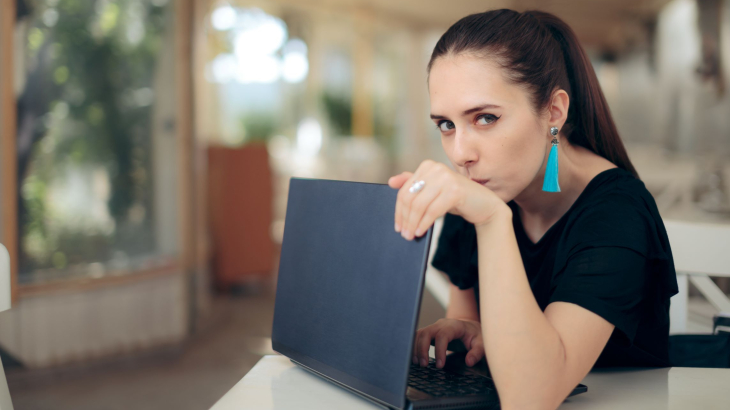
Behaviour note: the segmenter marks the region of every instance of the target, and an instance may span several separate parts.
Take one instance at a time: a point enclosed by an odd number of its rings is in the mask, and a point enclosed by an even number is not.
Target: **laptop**
[[[272,333],[272,348],[297,365],[368,400],[391,409],[437,409],[499,408],[499,401],[494,384],[485,365],[467,367],[464,363],[464,352],[450,354],[443,369],[436,368],[433,357],[427,367],[412,364],[411,360],[433,228],[420,238],[408,241],[394,230],[394,216],[397,191],[384,184],[301,178],[291,178],[279,268]],[[580,384],[572,394],[586,391],[586,387]],[[458,350],[454,341],[448,349]]]

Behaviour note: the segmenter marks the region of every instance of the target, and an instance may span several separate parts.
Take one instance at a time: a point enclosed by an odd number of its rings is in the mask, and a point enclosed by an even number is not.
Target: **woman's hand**
[[[504,202],[488,188],[457,173],[444,164],[430,160],[425,160],[420,165],[415,173],[405,172],[390,178],[388,183],[391,188],[399,189],[395,212],[395,230],[408,240],[421,236],[426,232],[436,219],[447,213],[459,215],[475,225],[487,224],[497,211],[504,208],[509,209]],[[413,183],[421,180],[426,183],[420,192],[413,193],[409,191]]]
[[[483,342],[481,325],[479,321],[460,319],[440,319],[433,324],[418,330],[415,338],[414,349],[413,364],[427,365],[429,358],[429,349],[431,345],[431,340],[435,340],[435,346],[436,364],[437,368],[442,368],[445,362],[447,345],[453,340],[460,339],[468,351],[465,360],[466,365],[471,367],[484,357],[485,352]]]

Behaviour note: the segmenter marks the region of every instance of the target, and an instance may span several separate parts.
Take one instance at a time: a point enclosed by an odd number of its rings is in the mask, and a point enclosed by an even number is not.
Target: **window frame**
[[[176,110],[176,131],[179,147],[176,159],[179,185],[177,203],[179,207],[178,225],[180,229],[179,252],[171,261],[150,269],[119,271],[97,278],[65,278],[39,283],[18,283],[18,246],[19,236],[17,199],[17,138],[15,82],[14,39],[16,27],[16,5],[14,1],[0,1],[0,62],[0,117],[0,147],[2,145],[0,191],[3,197],[1,205],[3,222],[1,239],[10,254],[11,292],[13,304],[20,298],[62,291],[81,291],[102,286],[113,286],[178,272],[187,276],[193,274],[198,263],[204,256],[195,252],[196,214],[201,214],[202,210],[196,210],[196,205],[200,202],[195,200],[196,180],[200,162],[195,160],[200,155],[195,155],[196,146],[193,133],[193,104],[192,41],[194,0],[180,0],[171,3],[174,8],[175,68],[176,72],[175,87],[178,96]]]

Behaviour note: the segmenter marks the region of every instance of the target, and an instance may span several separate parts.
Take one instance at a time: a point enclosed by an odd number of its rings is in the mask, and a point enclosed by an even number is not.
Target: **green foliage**
[[[245,142],[265,142],[272,136],[276,130],[276,124],[274,116],[272,114],[263,112],[249,112],[242,119],[243,127],[245,131]]]
[[[374,137],[382,147],[384,147],[390,155],[394,155],[396,137],[395,115],[393,111],[386,108],[388,106],[383,102],[376,101],[374,109],[373,128]]]
[[[328,91],[323,91],[321,99],[331,126],[336,136],[348,136],[352,135],[352,103],[350,99],[346,97],[334,94]]]
[[[151,181],[143,176],[149,173],[150,166],[152,115],[155,65],[163,43],[163,37],[168,28],[168,6],[159,7],[149,0],[112,0],[104,2],[85,0],[59,0],[54,2],[36,1],[29,23],[27,42],[28,65],[37,78],[44,79],[43,94],[47,100],[36,98],[29,109],[42,119],[43,135],[34,145],[23,187],[22,205],[27,209],[20,222],[25,255],[21,255],[21,269],[25,271],[47,267],[58,267],[83,262],[104,261],[117,241],[115,230],[110,233],[95,233],[67,221],[63,224],[48,213],[48,186],[63,175],[63,170],[69,166],[95,165],[105,168],[110,178],[111,190],[108,207],[116,226],[126,224],[130,208],[136,203],[152,205]],[[143,226],[152,225],[148,211]]]

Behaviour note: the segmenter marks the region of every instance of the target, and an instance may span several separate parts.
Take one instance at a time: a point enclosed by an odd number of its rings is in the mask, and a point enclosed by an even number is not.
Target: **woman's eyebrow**
[[[481,111],[481,110],[489,108],[501,108],[501,106],[492,104],[484,104],[465,110],[462,114],[462,116],[465,116],[475,112]],[[431,114],[430,117],[432,119],[446,119],[446,117],[441,115],[433,114]]]

